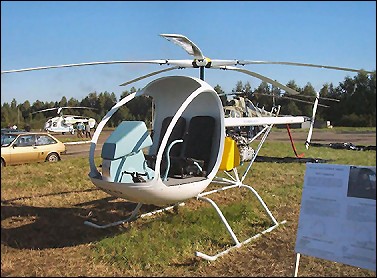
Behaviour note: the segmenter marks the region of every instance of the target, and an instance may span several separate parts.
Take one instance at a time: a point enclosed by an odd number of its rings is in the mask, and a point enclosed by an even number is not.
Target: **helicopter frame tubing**
[[[245,171],[240,178],[240,176],[238,172],[236,167],[232,168],[234,176],[231,175],[226,171],[223,172],[228,175],[230,179],[219,177],[215,177],[212,182],[219,184],[225,184],[226,186],[216,189],[198,194],[197,199],[210,203],[214,209],[215,209],[226,229],[234,241],[234,245],[214,255],[208,255],[198,251],[195,252],[196,256],[198,256],[204,259],[214,261],[219,257],[227,253],[234,248],[238,248],[254,239],[255,239],[266,233],[271,231],[280,225],[286,223],[286,219],[279,223],[275,218],[261,197],[256,190],[252,187],[243,183],[263,144],[265,141],[273,126],[273,124],[269,125],[265,125],[263,129],[257,134],[253,137],[251,141],[253,141],[257,138],[263,134],[261,139],[256,150]],[[211,199],[205,196],[215,193],[224,191],[233,188],[245,188],[251,191],[258,200],[271,220],[273,225],[266,229],[241,242],[240,242],[226,219],[216,203]]]

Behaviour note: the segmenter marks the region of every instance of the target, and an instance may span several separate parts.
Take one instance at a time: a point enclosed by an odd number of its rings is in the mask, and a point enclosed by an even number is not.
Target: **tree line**
[[[371,74],[361,72],[352,78],[348,76],[336,87],[331,83],[325,83],[319,91],[320,99],[319,103],[328,106],[328,108],[318,107],[316,116],[317,120],[331,121],[333,126],[376,127],[376,71]],[[20,128],[42,129],[47,118],[57,116],[56,110],[37,113],[38,111],[50,108],[67,106],[71,107],[82,106],[90,107],[95,109],[64,109],[64,114],[80,115],[94,118],[99,123],[105,115],[118,101],[115,94],[106,91],[100,93],[92,92],[80,101],[74,98],[67,99],[64,95],[59,102],[45,102],[37,100],[32,104],[28,101],[18,104],[15,99],[8,103],[3,103],[1,109],[1,129],[15,124]],[[302,89],[292,80],[285,85],[301,94],[294,96],[304,102],[292,100],[293,96],[288,95],[280,89],[262,81],[258,87],[253,90],[249,82],[243,83],[239,80],[232,92],[241,92],[255,104],[269,111],[275,106],[281,106],[280,115],[297,115],[312,116],[312,105],[305,102],[314,102],[316,91],[309,81]],[[125,120],[141,120],[150,125],[152,118],[152,98],[145,96],[138,96],[120,108],[112,117],[106,125],[110,127],[115,127]],[[214,89],[219,94],[224,106],[229,104],[231,97],[223,95],[230,92],[224,92],[220,85],[216,85]],[[129,94],[141,90],[133,87],[128,91],[122,92],[119,101]],[[336,102],[327,99],[335,99],[340,101]]]

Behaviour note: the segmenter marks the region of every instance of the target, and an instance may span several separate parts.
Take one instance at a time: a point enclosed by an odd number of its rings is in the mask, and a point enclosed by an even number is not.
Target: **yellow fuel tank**
[[[226,137],[224,141],[224,149],[221,163],[219,169],[222,170],[228,171],[240,165],[240,155],[236,142],[230,137]]]

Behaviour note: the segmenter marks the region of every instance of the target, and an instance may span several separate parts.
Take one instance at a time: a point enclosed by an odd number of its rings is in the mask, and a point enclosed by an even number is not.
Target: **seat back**
[[[186,158],[193,158],[197,160],[203,160],[204,162],[203,170],[207,171],[209,160],[210,162],[213,138],[215,123],[215,119],[210,116],[196,116],[191,119],[189,125],[188,130],[185,137],[184,148],[185,146],[183,157]]]
[[[171,133],[166,146],[167,147],[174,141],[178,139],[182,139],[183,138],[186,126],[186,121],[183,117],[179,117],[179,118]],[[171,121],[173,117],[171,116],[165,118],[162,123],[161,129],[158,146],[157,150],[158,150],[161,144],[162,140]],[[181,154],[182,144],[176,144],[171,148],[170,152],[170,156],[178,156]]]

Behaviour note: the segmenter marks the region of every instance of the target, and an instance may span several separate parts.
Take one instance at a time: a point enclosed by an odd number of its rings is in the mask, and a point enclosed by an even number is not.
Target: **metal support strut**
[[[235,244],[227,249],[212,256],[203,253],[198,251],[195,252],[195,255],[200,257],[204,259],[213,261],[217,259],[218,257],[223,255],[227,253],[234,248],[238,248],[254,239],[255,239],[266,233],[271,231],[280,225],[285,223],[285,220],[279,223],[276,220],[267,206],[257,192],[251,187],[247,185],[239,184],[238,183],[233,185],[210,191],[199,194],[197,198],[201,200],[205,201],[211,204],[215,209],[221,220],[225,226],[228,232],[232,238]],[[222,191],[229,189],[237,187],[243,187],[250,190],[257,198],[260,203],[272,221],[273,225],[267,229],[241,242],[238,239],[228,222],[219,208],[215,202],[209,198],[203,196]]]
[[[277,221],[272,214],[263,200],[254,188],[243,183],[249,171],[263,144],[272,128],[273,124],[269,125],[266,125],[261,132],[258,133],[252,140],[252,141],[263,134],[262,138],[255,152],[253,157],[249,163],[245,171],[240,178],[237,168],[233,168],[234,177],[224,170],[224,173],[230,177],[230,179],[226,178],[217,177],[213,181],[214,183],[225,184],[229,185],[218,189],[201,193],[197,197],[197,199],[205,201],[211,204],[215,209],[221,220],[225,226],[228,232],[232,238],[235,244],[227,249],[212,256],[196,251],[195,255],[204,259],[212,261],[223,255],[227,253],[234,248],[238,248],[254,239],[255,239],[266,233],[271,231],[280,225],[286,223],[286,220],[279,223]],[[251,191],[255,195],[269,217],[273,223],[273,225],[265,230],[241,242],[237,238],[235,234],[227,221],[219,208],[214,201],[204,196],[236,187],[239,188],[243,187]]]

